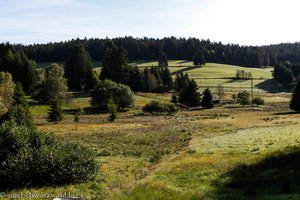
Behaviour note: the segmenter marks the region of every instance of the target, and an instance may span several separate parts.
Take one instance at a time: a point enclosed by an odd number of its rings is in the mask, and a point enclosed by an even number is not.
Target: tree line
[[[195,38],[181,38],[169,37],[161,39],[147,38],[119,37],[121,38],[107,39],[109,38],[101,39],[96,38],[86,39],[75,39],[63,42],[42,44],[22,45],[14,45],[18,48],[23,49],[30,59],[32,59],[38,62],[59,62],[67,60],[69,49],[76,43],[80,41],[87,50],[90,56],[93,61],[101,61],[106,52],[106,49],[113,43],[118,46],[122,46],[127,51],[129,60],[155,60],[159,57],[163,57],[161,50],[170,60],[192,60],[197,51],[202,51],[207,62],[212,62],[237,65],[252,67],[272,66],[279,62],[288,60],[294,63],[300,62],[300,43],[291,43],[263,46],[241,46],[237,44],[223,44],[220,42],[212,42],[209,40],[202,40]],[[165,65],[162,61],[161,65]]]

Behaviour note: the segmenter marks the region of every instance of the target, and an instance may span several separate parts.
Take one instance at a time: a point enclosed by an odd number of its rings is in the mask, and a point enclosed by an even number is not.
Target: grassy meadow
[[[218,106],[210,110],[181,111],[174,115],[162,116],[154,116],[143,114],[141,108],[147,103],[153,100],[168,102],[172,94],[135,93],[135,108],[127,112],[119,113],[115,122],[111,123],[107,121],[108,114],[99,114],[90,110],[89,105],[90,97],[70,93],[63,106],[65,113],[64,120],[58,124],[54,124],[47,122],[46,118],[49,107],[30,102],[30,109],[39,130],[51,133],[64,140],[79,142],[93,149],[98,154],[98,159],[101,164],[99,172],[95,180],[87,183],[50,187],[18,189],[8,192],[15,193],[36,193],[43,194],[47,193],[56,194],[67,192],[78,195],[85,199],[134,200],[193,200],[198,199],[217,200],[238,199],[236,200],[250,199],[283,200],[300,198],[300,174],[299,170],[300,162],[300,114],[291,113],[288,107],[290,93],[278,93],[276,85],[271,79],[271,69],[258,69],[208,63],[204,68],[191,68],[192,63],[183,61],[170,61],[170,69],[173,74],[179,71],[186,72],[200,84],[215,85],[223,83],[225,87],[226,98],[230,99],[235,90],[228,90],[233,88],[237,91],[248,85],[247,81],[238,82],[230,79],[234,77],[237,69],[252,72],[257,89],[267,81],[268,86],[267,90],[254,92],[266,100],[266,105],[261,107],[242,107],[236,104]],[[81,109],[84,113],[80,117],[80,123],[74,123],[74,113]],[[137,62],[133,63],[141,67],[155,65],[156,62]],[[221,79],[203,79],[216,77]]]

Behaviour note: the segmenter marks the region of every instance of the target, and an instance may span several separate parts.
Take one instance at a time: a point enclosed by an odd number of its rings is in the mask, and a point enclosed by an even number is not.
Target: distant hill
[[[179,38],[171,37],[160,39],[148,38],[144,38],[122,37],[124,38],[104,39],[93,38],[91,39],[74,39],[69,41],[54,43],[26,45],[17,45],[23,48],[28,57],[38,62],[58,62],[65,61],[68,54],[68,51],[71,45],[77,42],[82,42],[88,51],[93,61],[98,61],[102,59],[106,49],[112,42],[119,46],[123,46],[127,50],[128,56],[130,60],[157,60],[159,50],[161,50],[166,54],[169,60],[191,60],[195,54],[199,50],[203,52],[207,61],[213,63],[219,63],[252,67],[272,66],[279,61],[284,61],[288,60],[294,63],[300,62],[300,43],[289,43],[265,46],[242,46],[235,44],[223,44],[220,42],[212,42],[209,40],[202,40],[195,38]]]

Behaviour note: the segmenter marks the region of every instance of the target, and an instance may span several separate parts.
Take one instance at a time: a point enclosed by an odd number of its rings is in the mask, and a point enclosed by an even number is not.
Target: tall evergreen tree
[[[120,83],[125,83],[126,79],[128,75],[126,72],[127,72],[128,62],[127,54],[126,50],[122,47],[118,47],[114,45],[111,47],[107,48],[103,59],[102,68],[100,76],[101,81],[102,80],[109,79],[115,82]]]
[[[87,90],[91,89],[97,84],[97,80],[93,72],[93,64],[88,52],[86,51],[84,47],[81,43],[76,43],[71,49],[68,57],[65,64],[65,77],[66,77],[68,81],[68,85],[70,89],[79,90]]]
[[[34,124],[32,116],[30,112],[28,104],[26,100],[25,94],[23,90],[22,85],[18,82],[15,87],[13,95],[12,105],[7,114],[8,119],[13,121],[19,125],[22,126],[26,126],[32,128],[34,127]]]
[[[128,85],[132,90],[133,91],[143,91],[144,87],[143,76],[141,72],[140,71],[136,65],[134,68],[129,69],[129,75],[127,80],[126,81],[126,85]]]
[[[201,104],[202,107],[209,109],[213,108],[213,101],[212,103],[213,97],[209,88],[208,88],[204,90],[203,95],[202,101]]]
[[[201,99],[200,94],[198,91],[199,88],[195,80],[191,79],[188,82],[187,86],[180,91],[179,94],[179,102],[185,105],[193,107],[201,105],[200,104]]]
[[[166,55],[163,51],[159,51],[158,60],[158,66],[161,67],[167,67],[168,65],[168,60]]]
[[[29,94],[33,93],[36,85],[37,85],[38,80],[36,68],[37,68],[36,63],[33,61],[28,59],[28,58],[25,54],[22,49],[18,50],[13,49],[11,46],[7,46],[6,48],[0,49],[0,51],[3,51],[2,53],[0,52],[0,71],[3,71],[11,73],[13,78],[14,82],[20,82],[22,85],[26,93]]]
[[[206,64],[206,60],[202,51],[198,51],[194,56],[193,61],[193,63],[196,67],[197,66],[205,65]]]
[[[191,78],[189,78],[187,73],[185,74],[183,74],[182,72],[176,75],[175,84],[175,90],[178,92],[187,87],[188,83],[190,79]]]
[[[20,82],[17,82],[14,89],[13,97],[12,102],[13,100],[12,105],[21,105],[26,106],[28,105],[27,102],[24,91],[23,92],[22,84],[21,86]]]
[[[297,112],[300,112],[300,79],[297,83],[297,84],[293,91],[292,96],[290,103],[290,109],[291,109]]]
[[[162,68],[161,77],[164,87],[168,90],[172,90],[174,87],[174,82],[170,72],[168,68],[167,67],[163,69]]]
[[[63,111],[60,103],[58,102],[53,102],[51,105],[51,106],[48,113],[48,119],[47,117],[48,122],[52,122],[57,123],[63,119]]]

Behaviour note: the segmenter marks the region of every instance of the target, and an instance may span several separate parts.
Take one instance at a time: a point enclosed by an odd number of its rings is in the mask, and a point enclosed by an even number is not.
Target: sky
[[[4,42],[28,44],[65,41],[75,38],[110,38],[127,36],[160,38],[173,36],[178,37],[194,37],[218,42],[245,45],[264,45],[288,42],[300,42],[300,33],[299,0],[7,0],[0,3],[0,42]]]

